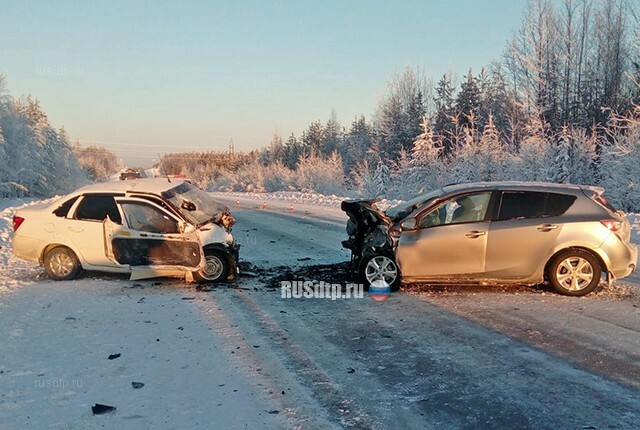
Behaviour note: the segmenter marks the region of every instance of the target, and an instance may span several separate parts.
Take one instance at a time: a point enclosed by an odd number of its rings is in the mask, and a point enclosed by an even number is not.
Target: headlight
[[[377,226],[368,236],[367,234],[366,241],[367,245],[375,247],[381,247],[385,245],[388,240],[387,229],[381,226]]]

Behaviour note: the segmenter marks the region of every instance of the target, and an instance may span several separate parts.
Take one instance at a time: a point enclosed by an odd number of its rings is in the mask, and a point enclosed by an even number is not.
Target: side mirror
[[[417,227],[417,223],[415,218],[406,218],[401,224],[402,229],[405,230],[412,230],[416,228]]]

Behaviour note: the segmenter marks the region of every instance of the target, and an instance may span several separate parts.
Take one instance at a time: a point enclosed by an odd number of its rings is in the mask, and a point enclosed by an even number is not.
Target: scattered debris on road
[[[92,411],[93,415],[99,415],[115,411],[117,408],[113,406],[106,405],[95,403],[92,407]]]

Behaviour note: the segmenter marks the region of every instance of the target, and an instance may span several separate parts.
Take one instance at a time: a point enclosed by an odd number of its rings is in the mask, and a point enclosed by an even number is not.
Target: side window
[[[121,203],[129,227],[134,230],[155,233],[179,233],[179,227],[176,221],[156,208],[149,205],[137,202]]]
[[[571,195],[561,194],[549,193],[547,197],[547,201],[546,214],[551,217],[563,215],[573,204],[578,197]]]
[[[534,192],[526,191],[524,192],[503,192],[499,211],[497,221],[520,219],[527,219],[560,216],[565,213],[572,204],[576,200],[575,196],[554,193]]]
[[[545,216],[545,207],[546,193],[540,192],[526,192],[503,192],[502,195],[497,221],[517,219],[536,218]]]
[[[444,225],[474,222],[482,222],[485,218],[491,197],[491,192],[483,192],[481,193],[464,195],[455,198],[444,203],[423,216],[419,222],[419,227],[433,227],[439,225]]]
[[[93,196],[89,195],[84,197],[78,206],[75,215],[75,219],[84,220],[101,221],[105,220],[107,216],[113,221],[121,225],[122,221],[113,196]]]
[[[62,217],[62,218],[66,217],[70,209],[79,197],[80,196],[76,196],[64,202],[59,206],[52,212],[58,217]]]

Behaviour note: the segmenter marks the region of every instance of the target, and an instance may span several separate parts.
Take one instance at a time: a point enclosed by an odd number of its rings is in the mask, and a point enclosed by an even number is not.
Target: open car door
[[[108,219],[104,222],[106,254],[114,263],[131,266],[131,280],[163,276],[185,276],[190,280],[190,273],[200,269],[204,264],[203,253],[197,230],[185,231],[185,223],[161,207],[145,199],[130,197],[116,197],[115,199],[123,215],[121,224],[117,224]]]

